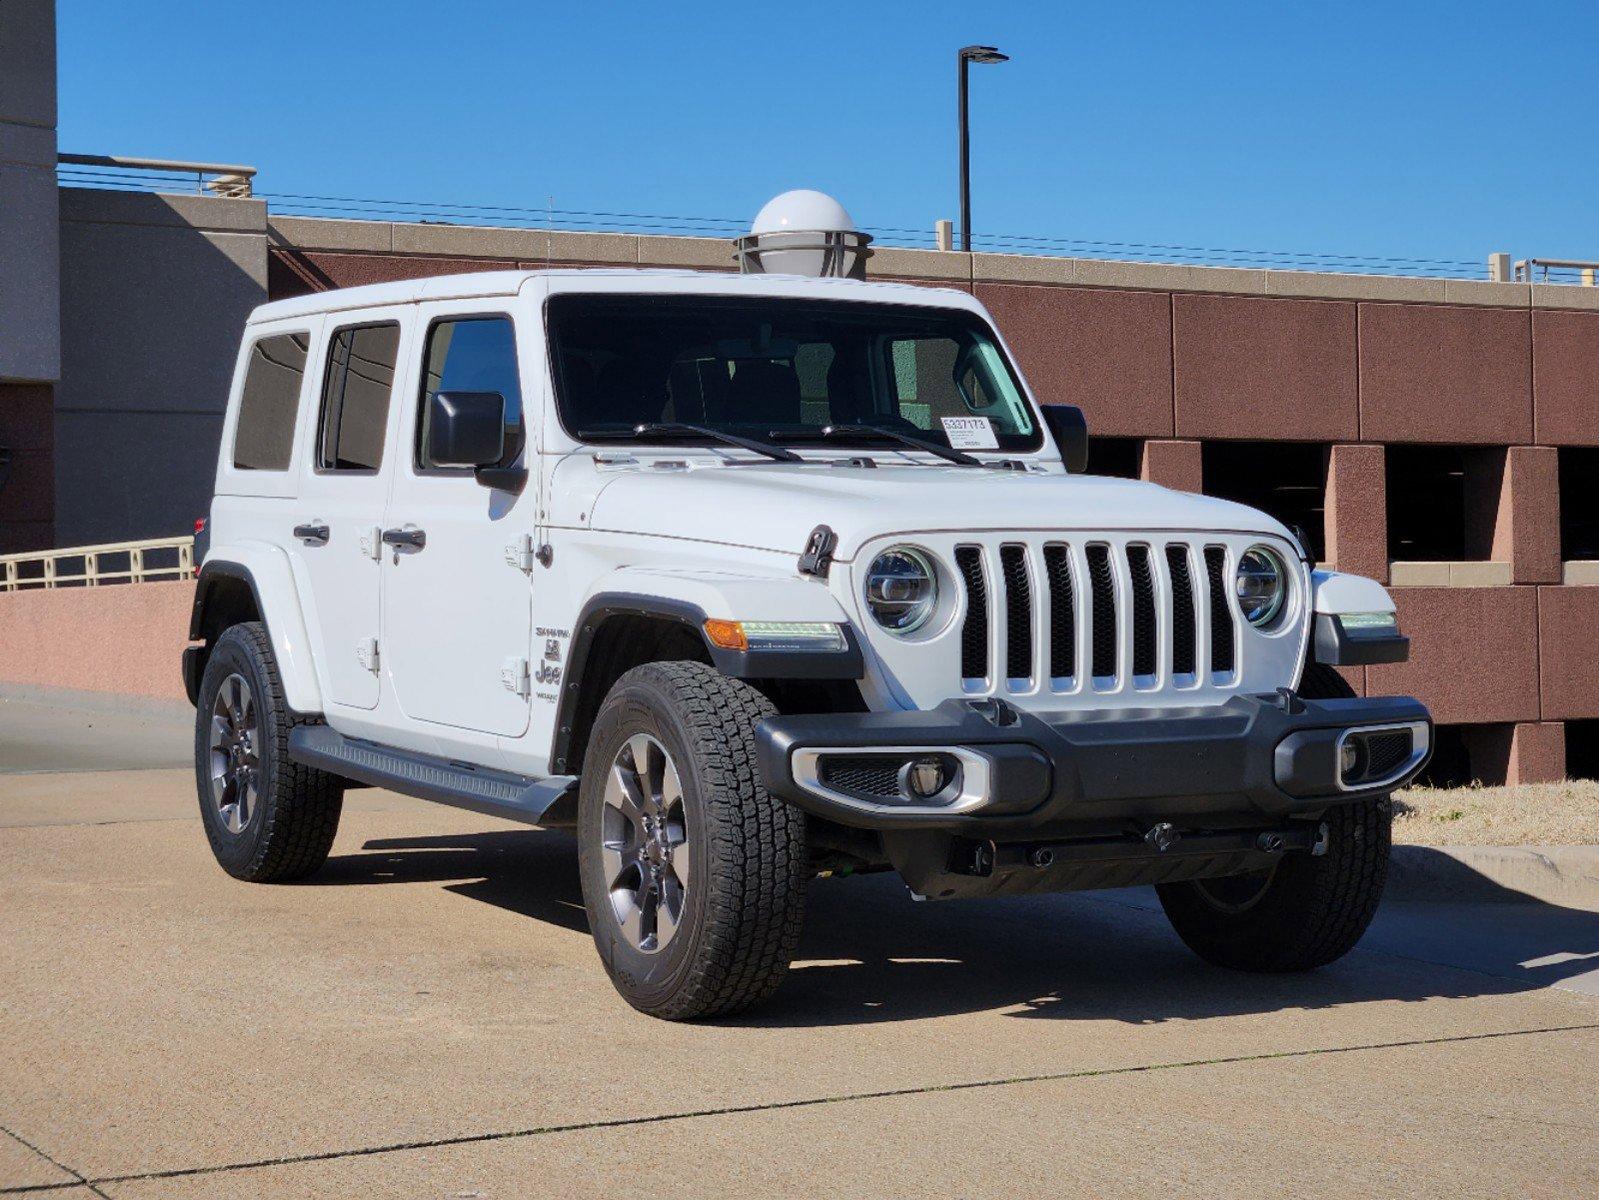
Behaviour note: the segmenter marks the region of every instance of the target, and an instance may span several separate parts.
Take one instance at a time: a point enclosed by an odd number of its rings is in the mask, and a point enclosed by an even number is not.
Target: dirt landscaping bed
[[[1599,845],[1599,781],[1577,780],[1554,784],[1532,784],[1515,787],[1410,788],[1395,795],[1394,842],[1415,845]]]

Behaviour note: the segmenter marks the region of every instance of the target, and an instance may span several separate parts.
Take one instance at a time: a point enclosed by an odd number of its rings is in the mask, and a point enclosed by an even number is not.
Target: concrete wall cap
[[[1489,281],[1447,279],[1445,283],[1445,301],[1451,303],[1525,308],[1531,305],[1531,292],[1529,284]]]
[[[642,266],[659,266],[730,270],[735,269],[732,244],[729,239],[679,236],[641,236],[636,238],[638,263]]]
[[[283,216],[269,216],[267,230],[271,244],[303,251],[362,251],[387,253],[392,250],[392,225],[387,222]]]
[[[1599,586],[1599,561],[1589,560],[1574,560],[1563,563],[1563,583],[1567,586]]]
[[[1512,583],[1512,564],[1507,561],[1394,561],[1389,564],[1390,584],[1397,587],[1490,588],[1509,587]]]
[[[1599,310],[1599,287],[1587,287],[1568,284],[1543,284],[1535,283],[1530,285],[1531,303],[1536,308]]]
[[[942,282],[951,281],[963,284],[972,281],[972,255],[966,253],[904,248],[874,247],[872,257],[867,264],[868,276],[925,279]]]
[[[267,203],[258,199],[232,199],[208,196],[119,191],[104,189],[60,188],[60,219],[64,222],[122,224],[184,227],[209,232],[265,233],[267,224]]]
[[[1404,302],[1443,302],[1445,295],[1445,281],[1440,279],[1307,271],[1271,270],[1267,272],[1267,294],[1275,296],[1332,299],[1392,301]]]
[[[639,260],[636,235],[556,231],[519,228],[396,223],[392,227],[392,252],[462,258],[490,258],[502,260],[634,264]]]

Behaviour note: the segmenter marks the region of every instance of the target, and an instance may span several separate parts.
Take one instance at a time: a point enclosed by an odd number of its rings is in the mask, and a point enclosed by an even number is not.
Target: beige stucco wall
[[[25,684],[184,700],[180,667],[181,650],[188,644],[187,632],[194,587],[192,580],[79,588],[39,589],[0,594],[0,683]]]

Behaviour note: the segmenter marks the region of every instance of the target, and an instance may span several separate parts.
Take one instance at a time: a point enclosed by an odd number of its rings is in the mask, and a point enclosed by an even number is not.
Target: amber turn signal
[[[707,619],[704,623],[704,631],[711,644],[722,649],[744,651],[748,650],[748,641],[741,622],[722,619]]]

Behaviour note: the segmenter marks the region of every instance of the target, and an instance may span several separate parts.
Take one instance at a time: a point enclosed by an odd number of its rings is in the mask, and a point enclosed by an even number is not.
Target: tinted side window
[[[233,462],[236,469],[282,471],[290,465],[299,397],[307,359],[308,335],[301,332],[261,338],[251,348],[235,431]]]
[[[512,321],[507,317],[474,317],[439,321],[429,330],[415,446],[415,464],[422,470],[437,469],[428,456],[428,427],[433,397],[440,391],[498,392],[506,402],[506,452],[501,465],[509,465],[519,454],[524,440],[522,407]]]
[[[330,342],[324,385],[317,465],[322,470],[378,471],[381,461],[400,333],[397,323],[338,329]]]

